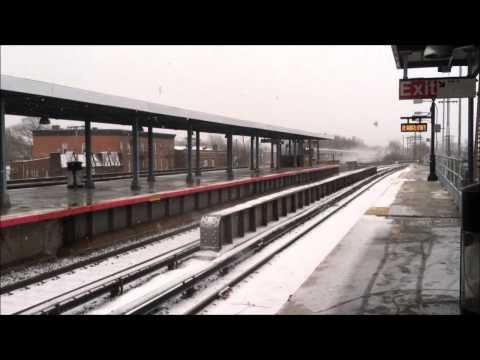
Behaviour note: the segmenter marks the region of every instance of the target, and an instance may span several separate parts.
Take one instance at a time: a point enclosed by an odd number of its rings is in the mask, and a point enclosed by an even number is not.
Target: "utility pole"
[[[459,111],[458,116],[458,136],[457,143],[458,141],[457,148],[457,155],[460,160],[461,158],[461,127],[462,129],[461,117],[462,113],[461,108],[462,105],[461,98],[458,98],[459,108],[458,106]],[[459,77],[463,76],[462,75],[462,66],[459,66]]]
[[[451,140],[450,131],[450,104],[455,102],[456,104],[457,100],[453,100],[447,99],[446,100],[440,101],[443,105],[443,117],[445,118],[445,104],[447,104],[447,109],[446,126],[445,130],[443,129],[442,128],[443,140],[443,151],[447,156],[451,156],[451,143],[450,138]],[[443,121],[443,125],[445,128],[445,120],[444,118]]]

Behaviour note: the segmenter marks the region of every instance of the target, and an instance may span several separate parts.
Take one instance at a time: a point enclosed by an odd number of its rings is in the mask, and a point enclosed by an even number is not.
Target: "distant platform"
[[[362,314],[366,315],[409,314],[459,314],[460,218],[453,199],[446,190],[442,188],[439,182],[427,182],[428,170],[425,166],[412,166],[399,177],[403,182],[393,202],[387,206],[383,204],[375,204],[369,209],[336,247],[292,296],[278,314],[323,315],[321,314]]]
[[[234,170],[234,179],[229,181],[225,170],[203,172],[201,176],[194,176],[194,184],[188,185],[186,181],[186,174],[180,174],[157,176],[155,183],[149,183],[146,178],[140,178],[141,190],[137,191],[130,190],[131,179],[124,179],[96,182],[95,189],[89,190],[84,188],[68,189],[66,185],[57,185],[38,188],[29,188],[9,190],[10,199],[12,206],[7,209],[3,209],[0,220],[0,228],[40,221],[49,220],[82,213],[135,204],[152,200],[152,196],[156,199],[179,196],[216,187],[220,188],[248,181],[259,181],[270,177],[285,176],[289,174],[313,171],[322,168],[332,168],[336,166],[322,165],[317,167],[307,168],[284,168],[278,171],[267,168],[261,168],[258,175],[251,170],[243,168]]]

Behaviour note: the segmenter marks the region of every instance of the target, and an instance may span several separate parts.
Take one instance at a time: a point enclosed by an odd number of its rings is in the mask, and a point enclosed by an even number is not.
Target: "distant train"
[[[379,158],[379,154],[373,150],[358,149],[352,150],[347,150],[327,148],[319,148],[320,156],[320,161],[324,162],[335,161],[342,163],[353,161],[362,162],[371,162],[375,161]]]

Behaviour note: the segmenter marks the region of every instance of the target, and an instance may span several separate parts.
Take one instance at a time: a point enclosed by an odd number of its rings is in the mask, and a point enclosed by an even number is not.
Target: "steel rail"
[[[63,274],[107,259],[111,257],[119,255],[155,242],[160,241],[179,234],[193,229],[199,227],[199,222],[195,222],[195,223],[155,236],[134,243],[123,247],[118,248],[96,256],[91,257],[87,259],[47,272],[4,286],[0,287],[0,295],[14,291]],[[4,272],[0,275],[3,275],[7,272]]]
[[[367,187],[363,189],[350,199],[338,207],[328,214],[312,224],[276,250],[259,260],[247,269],[236,276],[231,280],[220,290],[206,297],[189,309],[183,314],[190,315],[197,314],[212,302],[221,297],[224,292],[231,289],[233,287],[280,253],[311,231],[320,224],[342,209],[387,176],[392,172],[400,170],[401,168],[387,170],[381,174],[374,175],[375,177]],[[291,231],[291,229],[275,236],[276,239]],[[269,241],[269,243],[273,241],[273,239]],[[314,215],[317,216],[318,212]],[[304,224],[307,221],[303,221]]]
[[[172,286],[161,293],[139,305],[125,312],[125,314],[148,314],[156,311],[159,306],[178,295],[192,288],[201,281],[221,271],[230,266],[234,263],[248,256],[252,251],[256,252],[267,245],[300,225],[349,195],[381,176],[386,176],[391,172],[402,168],[405,166],[395,166],[390,171],[385,169],[382,173],[374,175],[351,186],[348,190],[344,191],[340,190],[341,194],[333,197],[326,202],[315,206],[307,212],[291,221],[288,221],[272,232],[263,238],[259,239],[247,246],[239,252],[235,252],[230,256],[216,263],[180,282]]]
[[[198,239],[128,267],[63,293],[57,295],[51,298],[18,311],[13,315],[28,314],[32,314],[55,315],[63,313],[109,292],[114,296],[123,292],[123,286],[164,267],[175,265],[182,259],[198,251],[200,247],[200,240]]]
[[[67,176],[57,176],[59,177],[41,178],[17,179],[7,181],[7,189],[10,190],[25,188],[40,187],[46,186],[63,185],[67,184]],[[93,180],[97,182],[126,179],[130,179],[133,175],[130,173],[107,173],[105,174],[99,174],[93,175]],[[186,169],[177,169],[173,170],[159,170],[154,172],[154,176],[166,176],[171,175],[186,174]],[[202,168],[201,171],[204,172],[223,171],[227,168]],[[139,177],[148,177],[148,172],[141,172]],[[241,167],[237,167],[234,169],[246,169],[247,167],[243,166]]]

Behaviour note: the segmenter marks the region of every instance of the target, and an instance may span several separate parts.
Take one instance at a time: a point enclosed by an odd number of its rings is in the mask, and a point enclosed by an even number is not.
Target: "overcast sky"
[[[1,46],[1,73],[91,90],[242,119],[336,135],[361,137],[368,145],[386,145],[389,140],[402,140],[399,116],[411,115],[415,111],[429,111],[429,104],[414,105],[411,101],[398,101],[398,79],[402,77],[402,71],[396,69],[391,46]],[[451,104],[451,134],[457,135],[458,107]],[[409,76],[446,76],[432,69],[409,71]],[[7,116],[7,127],[19,121],[18,117]],[[462,107],[464,128],[466,128],[466,99]],[[458,76],[458,68],[454,68],[451,76]]]

